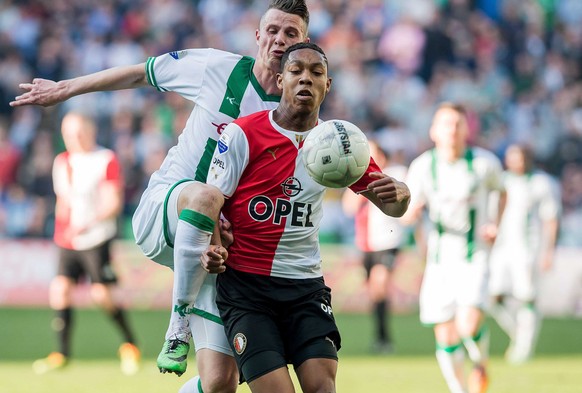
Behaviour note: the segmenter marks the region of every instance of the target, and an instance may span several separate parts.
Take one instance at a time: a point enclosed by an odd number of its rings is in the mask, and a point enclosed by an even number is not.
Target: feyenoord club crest
[[[236,353],[240,355],[243,353],[246,348],[247,343],[247,339],[245,335],[241,333],[237,333],[234,338],[233,342]]]

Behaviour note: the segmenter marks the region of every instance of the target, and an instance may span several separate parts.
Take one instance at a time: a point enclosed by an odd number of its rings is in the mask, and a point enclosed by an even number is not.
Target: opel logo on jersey
[[[295,196],[299,194],[299,192],[303,191],[300,181],[297,178],[293,177],[289,177],[281,184],[283,192],[286,196],[291,197]]]
[[[284,222],[283,219],[289,217],[290,219],[290,226],[297,227],[313,227],[313,223],[311,222],[312,208],[311,204],[296,201],[292,202],[286,199],[278,198],[274,201],[267,196],[263,195],[259,195],[252,198],[249,203],[248,210],[250,216],[256,221],[263,222],[271,219],[273,224],[278,225]]]
[[[234,337],[233,341],[233,345],[235,350],[238,355],[242,354],[246,348],[247,343],[247,339],[245,335],[241,333],[237,333]]]

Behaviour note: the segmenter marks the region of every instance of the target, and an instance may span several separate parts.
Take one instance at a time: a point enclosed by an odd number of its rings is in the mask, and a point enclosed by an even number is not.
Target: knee
[[[72,280],[63,276],[56,276],[51,282],[49,292],[49,301],[52,308],[59,309],[67,308],[70,304],[70,295],[73,285]]]
[[[201,183],[195,182],[186,187],[180,194],[178,203],[180,211],[184,209],[188,209],[207,214],[213,214],[221,209],[224,202],[224,198],[220,190],[213,186]]]
[[[335,381],[331,378],[323,378],[315,383],[310,384],[307,386],[302,385],[303,392],[308,393],[335,393]]]
[[[238,378],[236,374],[230,375],[226,375],[218,373],[214,373],[213,375],[206,376],[201,380],[202,388],[203,392],[208,393],[235,393],[237,389],[238,382]]]

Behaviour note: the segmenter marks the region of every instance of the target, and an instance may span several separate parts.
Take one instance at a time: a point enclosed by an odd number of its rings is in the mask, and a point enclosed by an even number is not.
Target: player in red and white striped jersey
[[[59,350],[33,363],[34,371],[41,373],[64,366],[69,358],[72,326],[73,288],[79,280],[87,276],[91,282],[91,294],[94,301],[108,313],[121,332],[125,342],[120,348],[123,372],[133,374],[138,370],[139,351],[134,342],[134,336],[126,320],[125,312],[114,299],[111,286],[118,281],[110,263],[110,244],[117,232],[117,216],[121,212],[123,201],[123,184],[119,163],[113,151],[96,145],[96,126],[90,118],[79,113],[69,113],[62,120],[62,134],[66,150],[55,158],[53,169],[53,179],[56,198],[54,240],[60,250],[59,262],[57,275],[50,283],[50,305],[57,312],[53,325],[59,338]]]
[[[320,105],[332,85],[327,73],[327,59],[322,50],[314,44],[302,43],[291,46],[283,56],[278,82],[284,93],[278,108],[237,119],[226,128],[217,145],[205,188],[205,197],[199,199],[199,208],[189,213],[195,226],[200,229],[201,237],[214,229],[213,243],[202,256],[201,263],[210,273],[217,273],[217,304],[241,374],[253,392],[295,392],[286,365],[293,363],[303,392],[335,391],[335,378],[337,370],[337,351],[340,347],[340,337],[332,312],[330,289],[325,285],[322,274],[318,234],[325,188],[309,177],[302,162],[302,141],[317,123]],[[399,217],[406,211],[410,196],[406,185],[382,173],[372,158],[369,167],[363,177],[349,188],[371,200],[386,214]],[[227,252],[220,244],[216,223],[220,209],[232,224],[234,241]]]

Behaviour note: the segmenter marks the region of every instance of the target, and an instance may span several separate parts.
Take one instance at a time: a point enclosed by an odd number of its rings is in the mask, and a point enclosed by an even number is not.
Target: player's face
[[[94,132],[87,120],[80,116],[72,114],[64,117],[62,124],[62,134],[64,143],[67,150],[72,153],[88,152],[94,148]]]
[[[507,149],[505,156],[505,163],[508,170],[514,173],[519,174],[525,174],[526,170],[526,163],[525,156],[522,150],[516,146],[512,146]]]
[[[467,121],[464,115],[451,108],[441,108],[435,113],[430,131],[430,135],[437,148],[450,149],[458,151],[462,150],[465,147],[468,134],[468,126]]]
[[[283,93],[282,102],[295,108],[295,110],[314,112],[319,110],[319,107],[330,89],[331,81],[327,74],[327,67],[324,56],[320,53],[312,49],[305,48],[296,50],[290,53],[282,74],[278,74],[278,87],[282,89]]]
[[[300,16],[283,12],[275,9],[270,9],[263,17],[260,24],[259,30],[256,31],[256,40],[258,48],[257,60],[265,64],[275,72],[279,72],[280,68],[280,61],[283,54],[288,47],[296,43],[309,41],[307,35],[305,23]]]

